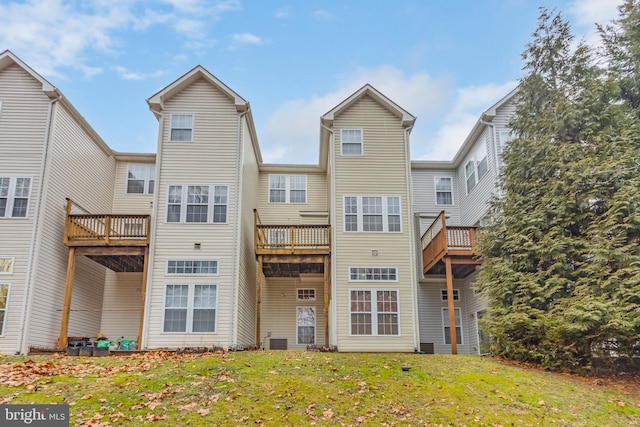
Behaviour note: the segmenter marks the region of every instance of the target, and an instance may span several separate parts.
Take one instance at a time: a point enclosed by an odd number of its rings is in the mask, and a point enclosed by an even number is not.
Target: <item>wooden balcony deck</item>
[[[479,227],[451,226],[447,225],[444,210],[439,215],[421,237],[422,247],[423,274],[444,274],[443,258],[447,256],[451,258],[451,262],[454,268],[454,276],[464,277],[474,271],[476,265],[480,264],[479,253],[476,248],[476,239],[479,234]]]
[[[66,219],[64,241],[66,246],[145,246],[149,245],[150,215],[86,214],[68,214]]]

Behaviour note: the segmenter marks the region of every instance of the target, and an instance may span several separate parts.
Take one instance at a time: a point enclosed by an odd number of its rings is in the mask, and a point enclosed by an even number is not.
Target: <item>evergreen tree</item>
[[[628,103],[619,102],[623,92],[614,75],[596,64],[601,62],[583,42],[572,48],[573,37],[569,23],[560,15],[542,8],[537,28],[523,55],[525,76],[520,83],[516,112],[510,125],[516,137],[505,152],[500,184],[502,197],[492,201],[493,223],[484,230],[481,246],[484,262],[480,269],[479,287],[489,301],[490,313],[488,328],[494,339],[494,352],[508,357],[541,363],[551,369],[589,364],[593,355],[640,354],[640,176],[639,172],[640,150],[637,115]]]

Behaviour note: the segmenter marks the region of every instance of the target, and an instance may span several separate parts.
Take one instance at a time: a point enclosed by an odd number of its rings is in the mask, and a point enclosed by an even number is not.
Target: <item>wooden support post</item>
[[[329,347],[329,301],[330,297],[329,292],[329,279],[330,257],[325,255],[324,260],[324,278],[323,282],[324,288],[324,301],[325,333],[325,346]]]
[[[446,274],[447,290],[447,296],[450,332],[451,348],[451,354],[457,354],[457,338],[455,320],[455,311],[453,295],[453,278],[451,258],[447,256],[443,259],[445,259]]]
[[[260,347],[261,339],[261,309],[262,287],[263,263],[262,256],[258,256],[257,276],[256,299],[256,345]]]
[[[138,349],[141,349],[142,343],[142,337],[144,324],[145,312],[146,294],[148,273],[149,255],[149,246],[145,247],[142,278],[141,293],[140,319],[138,337]]]
[[[69,242],[68,238],[70,234],[71,229],[70,218],[73,203],[71,199],[68,198],[66,199],[67,203],[66,212],[65,223],[63,241],[65,245]]]
[[[67,274],[65,291],[60,330],[58,341],[58,350],[62,350],[66,349],[67,345],[68,328],[73,285],[75,270],[75,247],[69,247]]]

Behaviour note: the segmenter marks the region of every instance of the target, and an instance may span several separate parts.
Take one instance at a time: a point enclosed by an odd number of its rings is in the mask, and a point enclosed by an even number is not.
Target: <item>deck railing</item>
[[[90,214],[67,198],[67,205],[64,235],[64,243],[68,246],[139,246],[148,245],[150,233],[150,215],[124,214]],[[83,213],[71,213],[75,211]]]
[[[421,237],[423,265],[424,271],[428,271],[434,265],[447,254],[464,255],[462,254],[472,255],[476,254],[476,241],[478,234],[478,227],[451,226],[447,226],[446,221],[445,213],[443,210]]]
[[[255,231],[254,240],[256,253],[263,254],[296,254],[313,253],[317,254],[330,253],[330,225],[284,225],[262,224],[257,211],[254,211],[255,225]]]

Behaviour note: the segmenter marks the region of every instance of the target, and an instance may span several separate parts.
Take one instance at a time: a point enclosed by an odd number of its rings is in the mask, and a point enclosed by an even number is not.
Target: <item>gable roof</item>
[[[361,88],[321,117],[321,125],[331,126],[336,116],[362,98],[367,95],[369,96],[392,113],[402,120],[402,127],[409,127],[413,125],[416,119],[416,117],[412,115],[376,89],[371,85],[367,83]]]
[[[238,112],[243,112],[249,110],[249,103],[203,67],[200,64],[176,80],[147,99],[148,105],[157,117],[164,106],[164,102],[168,100],[189,86],[197,80],[204,79],[220,90],[233,101]]]
[[[42,90],[49,98],[53,99],[57,98],[62,94],[49,82],[25,63],[9,50],[6,50],[0,54],[0,71],[1,71],[11,65],[15,64],[21,67],[42,85]]]

